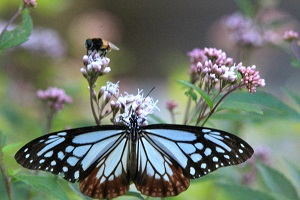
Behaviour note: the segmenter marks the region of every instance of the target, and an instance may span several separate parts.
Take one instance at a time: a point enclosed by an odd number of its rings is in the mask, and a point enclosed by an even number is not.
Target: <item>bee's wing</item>
[[[117,50],[118,52],[119,48],[117,46],[110,42],[108,42],[110,48],[114,50]]]

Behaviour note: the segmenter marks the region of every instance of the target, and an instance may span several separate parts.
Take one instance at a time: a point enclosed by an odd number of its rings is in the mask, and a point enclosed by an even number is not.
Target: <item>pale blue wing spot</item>
[[[37,153],[37,156],[40,156],[47,151],[63,142],[64,141],[66,140],[64,138],[60,138],[51,143],[47,145],[41,150]]]
[[[206,156],[210,156],[212,152],[213,151],[209,148],[206,148],[204,152],[204,153]]]
[[[90,149],[91,145],[83,145],[85,146],[80,146],[75,148],[73,151],[73,155],[77,157],[81,157],[86,154],[89,149]]]
[[[77,163],[79,159],[75,157],[70,157],[67,159],[67,163],[72,166],[75,166]]]
[[[67,146],[65,150],[66,153],[68,153],[72,152],[75,147],[73,146]]]
[[[63,136],[67,135],[67,132],[61,132],[56,135]]]
[[[210,136],[209,134],[205,134],[204,137],[208,140],[220,146],[230,152],[231,150],[231,148],[223,142],[219,140],[214,137]]]
[[[198,142],[197,144],[196,142],[194,146],[198,149],[201,150],[204,148],[203,144]]]
[[[196,135],[193,133],[186,131],[178,130],[160,129],[151,129],[147,130],[146,128],[146,131],[156,135],[165,137],[171,140],[180,141],[193,141],[197,139]]]
[[[44,156],[45,157],[51,157],[53,155],[53,151],[51,151],[47,152]]]
[[[202,156],[198,153],[194,153],[196,154],[193,154],[190,156],[193,161],[194,163],[195,161],[195,163],[200,161],[202,158]]]
[[[94,142],[102,140],[112,136],[114,136],[119,134],[124,131],[120,130],[100,130],[102,131],[97,131],[91,132],[76,136],[72,141],[73,143],[77,144],[81,144],[94,143]]]
[[[191,154],[195,152],[196,150],[196,149],[192,144],[184,143],[178,143],[179,147],[187,154]]]

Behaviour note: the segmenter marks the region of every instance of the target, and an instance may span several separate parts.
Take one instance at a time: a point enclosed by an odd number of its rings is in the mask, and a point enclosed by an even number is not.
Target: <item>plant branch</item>
[[[220,103],[231,93],[242,86],[243,85],[238,84],[240,85],[238,85],[234,87],[221,97],[219,101],[218,101],[210,112],[206,119],[204,121],[201,126],[205,126],[204,125],[208,120],[211,116],[216,110]]]

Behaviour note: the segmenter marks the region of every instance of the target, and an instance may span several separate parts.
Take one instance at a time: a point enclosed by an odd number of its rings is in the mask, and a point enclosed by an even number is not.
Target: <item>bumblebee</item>
[[[94,38],[90,39],[87,39],[85,43],[85,44],[87,51],[87,55],[89,51],[92,52],[95,50],[98,51],[102,51],[101,56],[106,56],[107,52],[111,51],[111,49],[115,50],[119,50],[119,48],[117,46],[110,42],[106,40],[99,38]]]

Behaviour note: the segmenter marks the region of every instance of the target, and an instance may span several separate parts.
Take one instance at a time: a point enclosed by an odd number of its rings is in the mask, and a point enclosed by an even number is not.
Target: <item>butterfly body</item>
[[[189,188],[190,179],[199,178],[221,167],[239,164],[251,157],[253,150],[246,142],[236,136],[226,132],[209,128],[182,125],[166,124],[160,124],[144,126],[140,126],[138,121],[133,115],[127,125],[105,125],[79,128],[56,132],[40,137],[28,143],[16,153],[15,158],[19,164],[28,169],[49,171],[54,174],[59,174],[65,179],[71,182],[80,182],[80,190],[86,195],[95,198],[113,198],[124,194],[128,191],[131,180],[141,193],[148,196],[160,197],[175,196]]]

